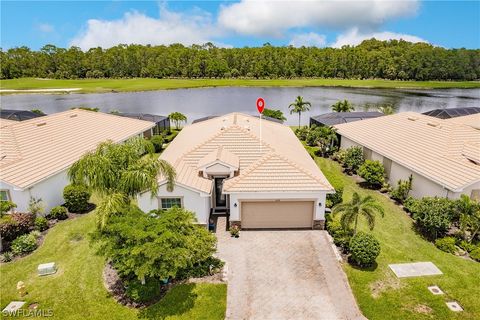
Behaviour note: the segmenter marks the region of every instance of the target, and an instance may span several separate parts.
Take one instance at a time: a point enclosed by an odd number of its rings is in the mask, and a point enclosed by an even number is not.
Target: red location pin
[[[265,102],[263,98],[258,98],[256,102],[256,104],[258,112],[262,114],[264,110],[265,104]]]

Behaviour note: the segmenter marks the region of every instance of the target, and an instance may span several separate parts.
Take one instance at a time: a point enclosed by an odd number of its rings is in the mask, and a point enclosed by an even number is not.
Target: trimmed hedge
[[[67,219],[68,217],[67,209],[65,207],[59,206],[55,206],[57,207],[53,207],[50,212],[47,216],[48,219],[52,219],[63,220]]]
[[[48,220],[44,217],[37,217],[35,220],[34,224],[35,226],[35,230],[40,231],[40,232],[48,229]]]
[[[77,185],[72,184],[65,187],[63,192],[63,196],[65,201],[65,206],[69,212],[76,213],[85,212],[88,210],[89,206],[88,202],[92,194],[83,186]]]
[[[362,232],[360,232],[353,236],[349,245],[351,254],[350,258],[353,263],[361,267],[366,267],[370,266],[374,264],[376,259],[380,253],[380,243],[373,235]]]

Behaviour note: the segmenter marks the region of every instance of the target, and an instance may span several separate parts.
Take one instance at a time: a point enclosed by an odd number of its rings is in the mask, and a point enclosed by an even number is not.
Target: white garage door
[[[250,229],[261,228],[311,228],[313,223],[313,215],[314,201],[241,201],[241,224],[242,228]]]

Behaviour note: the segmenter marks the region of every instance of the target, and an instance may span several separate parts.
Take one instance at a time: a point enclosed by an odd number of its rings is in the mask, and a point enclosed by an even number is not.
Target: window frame
[[[162,205],[162,200],[173,199],[179,199],[180,201],[180,207],[178,208],[183,208],[184,206],[184,204],[183,197],[179,196],[171,196],[165,197],[161,196],[163,197],[158,197],[158,202],[159,209],[163,210],[167,210],[174,207],[175,206],[172,206],[168,208],[164,208]]]
[[[0,192],[5,192],[7,196],[7,200],[4,200],[0,199],[0,201],[12,201],[11,194],[10,195],[10,190],[6,189],[0,189]]]

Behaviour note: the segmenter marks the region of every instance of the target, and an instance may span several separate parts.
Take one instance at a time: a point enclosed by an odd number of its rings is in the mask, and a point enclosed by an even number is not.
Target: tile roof
[[[212,180],[204,178],[198,172],[198,165],[217,156],[221,146],[221,156],[232,162],[236,161],[233,157],[238,157],[240,169],[237,178],[241,178],[251,167],[260,162],[268,155],[274,155],[286,161],[287,165],[277,167],[277,174],[282,174],[281,170],[285,170],[285,180],[293,167],[298,175],[293,175],[291,182],[296,184],[295,191],[312,190],[312,176],[320,186],[315,190],[334,190],[310,156],[298,140],[291,129],[284,125],[264,120],[240,113],[232,113],[224,116],[211,119],[187,126],[182,130],[162,154],[161,158],[173,164],[177,171],[177,183],[187,186],[205,193],[210,193],[212,189]],[[252,184],[242,190],[253,192],[264,191],[263,187],[257,188],[256,184]],[[270,166],[270,162],[264,161],[263,166]],[[251,171],[249,179],[257,173]],[[163,182],[165,178],[161,177],[159,181]],[[259,178],[262,173],[259,170]]]
[[[233,153],[229,151],[221,145],[217,147],[217,149],[210,152],[206,156],[199,160],[198,165],[198,169],[206,166],[212,164],[217,161],[223,162],[223,163],[235,168],[239,168],[239,164],[240,160],[238,156]]]
[[[77,109],[71,110],[7,125],[0,128],[0,180],[23,189],[27,188],[67,168],[84,154],[94,149],[101,142],[109,140],[119,142],[141,133],[153,127],[154,123],[107,114]]]
[[[460,118],[444,120],[412,112],[406,112],[352,123],[336,125],[337,133],[388,158],[437,183],[454,192],[460,192],[466,187],[480,180],[480,165],[475,163],[473,159],[466,157],[465,154],[475,153],[475,147],[480,141],[480,131],[471,127],[452,120]]]
[[[454,123],[466,125],[470,126],[476,129],[480,129],[480,113],[476,114],[474,114],[463,116],[456,117],[448,119],[443,120],[448,123]]]
[[[379,117],[384,115],[383,113],[376,111],[372,111],[368,112],[332,112],[311,117],[310,119],[311,125],[316,123],[330,126],[343,123],[347,123],[366,119]]]

